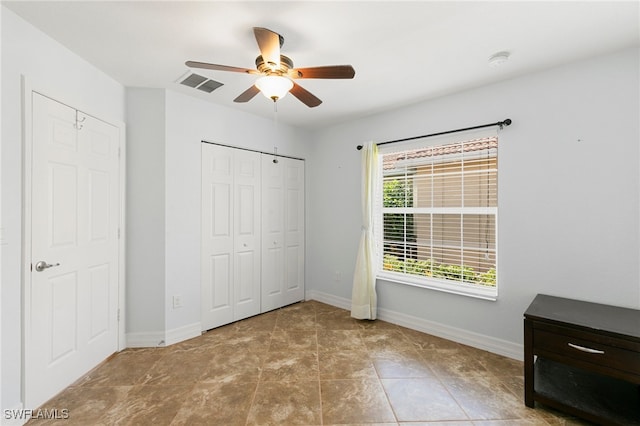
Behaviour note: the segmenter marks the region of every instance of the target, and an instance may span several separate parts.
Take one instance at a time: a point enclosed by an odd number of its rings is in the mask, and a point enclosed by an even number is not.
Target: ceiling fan
[[[256,69],[245,68],[191,61],[185,63],[188,67],[223,71],[227,71],[261,75],[253,85],[237,97],[234,102],[247,102],[260,92],[275,102],[289,92],[303,103],[309,107],[315,107],[323,103],[320,99],[296,83],[294,80],[306,78],[325,79],[352,79],[355,75],[355,71],[351,65],[338,65],[298,68],[294,68],[293,61],[279,52],[284,42],[283,36],[265,28],[254,27],[253,31],[261,54],[255,59]]]

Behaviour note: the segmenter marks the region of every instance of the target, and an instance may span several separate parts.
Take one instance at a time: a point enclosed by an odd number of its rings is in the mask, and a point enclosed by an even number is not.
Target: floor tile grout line
[[[390,407],[391,411],[393,414],[395,421],[397,424],[400,422],[399,417],[391,401],[386,389],[385,388],[379,373],[378,368],[374,365],[376,364],[372,362],[375,372],[376,370],[376,375],[378,382],[380,385],[387,401],[388,406]],[[367,355],[371,358],[370,348],[367,348]]]
[[[271,344],[277,324],[278,319],[280,316],[280,310],[278,310],[276,316],[276,320],[274,321],[274,325],[270,332],[269,345],[266,351],[263,355],[261,361],[255,388],[253,394],[246,417],[245,422],[245,426],[248,426],[251,413],[253,407],[255,403],[256,396],[261,383],[262,383],[262,375],[267,358],[270,351]]]
[[[429,365],[429,363],[420,352],[419,355],[425,362],[434,374],[434,376],[438,382],[445,390],[448,394],[467,417],[468,421],[473,422],[474,419],[472,417],[459,401],[451,392],[449,388],[446,384],[441,378],[441,376],[438,372],[433,370]]]
[[[316,351],[316,359],[318,368],[317,369],[317,382],[319,402],[319,407],[320,425],[324,425],[323,404],[322,395],[322,391],[320,379],[321,379],[320,370],[321,370],[320,363],[319,348],[318,335],[317,318],[318,314],[317,310],[317,306],[314,306],[315,320],[316,327],[315,329]]]

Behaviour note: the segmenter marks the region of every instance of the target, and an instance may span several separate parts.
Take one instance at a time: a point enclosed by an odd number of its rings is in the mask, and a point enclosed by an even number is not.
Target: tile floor
[[[125,350],[97,367],[42,407],[51,410],[68,410],[69,418],[65,420],[30,420],[29,425],[61,424],[66,425],[340,425],[348,424],[469,426],[474,425],[580,425],[584,423],[544,408],[528,409],[523,404],[523,367],[521,362],[381,321],[360,321],[350,318],[348,311],[309,300],[209,331],[201,336],[169,347]]]

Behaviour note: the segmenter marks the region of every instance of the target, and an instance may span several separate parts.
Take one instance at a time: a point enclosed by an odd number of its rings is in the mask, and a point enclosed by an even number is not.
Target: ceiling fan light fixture
[[[274,101],[274,102],[284,97],[293,87],[293,82],[289,79],[283,76],[275,75],[271,75],[269,76],[264,76],[256,80],[255,85],[265,97]]]

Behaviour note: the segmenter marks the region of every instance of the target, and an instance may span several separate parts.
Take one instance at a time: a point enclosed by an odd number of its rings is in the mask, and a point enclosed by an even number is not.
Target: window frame
[[[498,138],[497,129],[486,129],[479,131],[461,133],[425,139],[414,140],[407,142],[401,142],[391,145],[378,146],[378,179],[376,183],[376,194],[374,212],[375,239],[378,256],[375,274],[377,279],[400,284],[493,301],[497,300],[500,281],[500,274],[496,272],[496,286],[491,286],[404,273],[383,269],[384,241],[384,228],[383,185],[385,177],[383,171],[383,158],[386,154],[455,143],[462,143],[472,140],[491,137]],[[499,238],[498,234],[499,228],[499,204],[496,203],[494,215],[495,245],[495,271],[499,272]],[[497,160],[496,164],[497,169],[496,196],[498,196],[499,180],[499,166]],[[473,207],[459,207],[463,210],[468,209],[470,214],[474,214]],[[496,155],[496,160],[499,156],[499,151]],[[414,197],[418,195],[414,191]],[[414,188],[416,184],[414,180]]]

